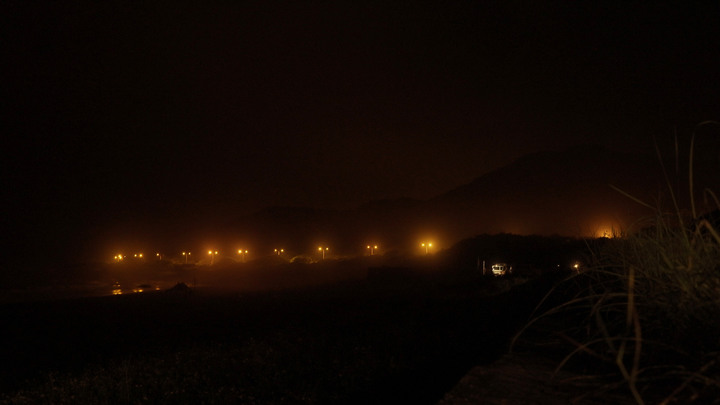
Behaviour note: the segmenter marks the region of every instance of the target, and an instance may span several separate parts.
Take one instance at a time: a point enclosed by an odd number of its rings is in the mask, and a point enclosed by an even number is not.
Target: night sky
[[[159,227],[208,223],[278,205],[349,209],[372,200],[403,197],[427,199],[456,187],[528,153],[590,143],[626,150],[652,149],[652,136],[670,137],[675,130],[687,132],[700,121],[720,118],[720,2],[521,2],[517,1],[403,2],[211,2],[155,1],[132,4],[122,1],[4,1],[1,10],[3,158],[4,256],[39,256],[83,249],[84,243],[128,224]]]

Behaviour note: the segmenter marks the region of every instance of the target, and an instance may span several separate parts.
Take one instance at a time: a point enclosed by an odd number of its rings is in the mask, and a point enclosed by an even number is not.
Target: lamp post
[[[275,254],[279,256],[284,252],[284,249],[274,249]]]
[[[238,252],[242,257],[243,264],[246,260],[246,255],[248,252],[248,250],[239,249]]]
[[[425,254],[428,254],[429,252],[429,248],[433,247],[431,242],[423,242],[422,244],[421,242],[421,247],[424,247],[425,251]]]
[[[184,255],[185,260],[185,264],[189,263],[188,262],[188,258],[191,254],[191,252],[182,252],[183,257]]]
[[[214,263],[214,258],[218,253],[218,251],[214,251],[214,253],[211,249],[208,253],[211,257],[211,263],[209,264],[213,265]]]
[[[374,256],[374,251],[379,247],[376,245],[367,245],[367,248],[370,252],[371,257],[373,254]]]
[[[329,247],[324,247],[320,246],[319,248],[318,246],[318,251],[320,251],[322,255],[322,260],[326,259],[325,258],[325,254],[329,249]]]

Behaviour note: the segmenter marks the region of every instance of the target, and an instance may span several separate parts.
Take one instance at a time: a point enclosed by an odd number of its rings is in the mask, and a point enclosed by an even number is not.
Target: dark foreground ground
[[[546,276],[528,280],[480,277],[458,280],[431,279],[415,280],[356,280],[330,285],[287,291],[243,293],[202,289],[24,303],[4,304],[0,309],[3,328],[0,344],[2,363],[0,374],[0,401],[11,403],[437,403],[474,366],[491,363],[506,353],[510,336],[520,327],[552,283],[553,277]]]

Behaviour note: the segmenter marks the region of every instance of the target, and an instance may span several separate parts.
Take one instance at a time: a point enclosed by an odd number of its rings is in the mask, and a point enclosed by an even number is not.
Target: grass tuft
[[[585,384],[591,376],[598,392],[623,389],[638,403],[673,403],[712,402],[720,398],[720,329],[718,318],[720,311],[720,233],[717,220],[720,204],[715,194],[708,190],[703,190],[705,206],[700,206],[693,195],[692,153],[690,159],[690,208],[683,210],[668,180],[673,212],[668,213],[653,207],[653,215],[611,239],[592,253],[593,263],[578,273],[572,274],[553,289],[538,307],[532,319],[513,339],[513,346],[531,342],[534,336],[549,334],[554,337],[552,345],[564,354],[557,369],[570,369],[584,376],[581,380]],[[654,206],[620,190],[628,197],[647,207]]]

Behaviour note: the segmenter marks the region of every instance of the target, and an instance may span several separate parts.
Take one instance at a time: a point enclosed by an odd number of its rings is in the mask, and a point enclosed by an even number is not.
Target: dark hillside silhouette
[[[453,232],[468,235],[479,229],[488,232],[507,232],[519,234],[566,235],[587,235],[602,236],[602,228],[626,226],[639,217],[649,215],[648,211],[614,189],[613,186],[641,199],[654,199],[662,187],[659,163],[651,156],[616,152],[597,146],[580,146],[560,152],[545,152],[526,156],[505,167],[480,177],[469,184],[457,188],[428,202],[428,211],[444,221]]]
[[[365,243],[371,240],[381,241],[384,249],[414,250],[420,238],[435,238],[438,248],[448,247],[459,240],[481,234],[506,233],[529,235],[602,236],[632,225],[639,218],[650,215],[652,211],[624,195],[617,189],[653,205],[661,198],[667,198],[668,192],[660,162],[656,156],[633,153],[622,153],[594,145],[584,145],[565,150],[539,153],[523,157],[509,165],[481,176],[469,183],[426,201],[406,199],[373,201],[353,210],[322,210],[290,207],[269,209],[230,223],[225,231],[229,234],[242,233],[263,243],[274,243],[279,240],[292,241],[296,250],[311,250],[316,242],[326,241],[336,247],[335,253],[360,254]],[[718,181],[708,174],[706,162],[696,162],[696,178],[706,186]],[[686,189],[685,170],[671,174],[673,183],[681,184],[680,199]],[[686,163],[679,163],[679,167],[686,168]],[[665,162],[672,167],[676,164]]]

